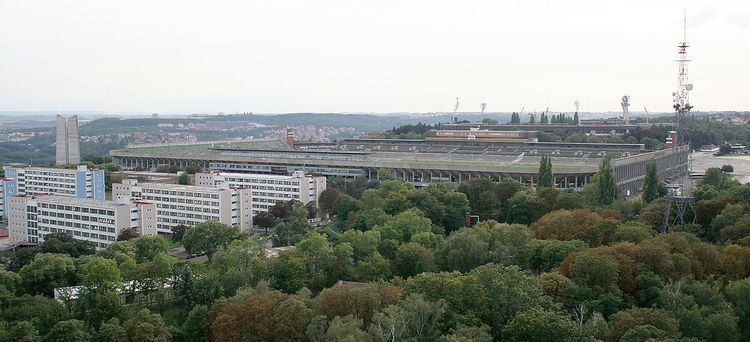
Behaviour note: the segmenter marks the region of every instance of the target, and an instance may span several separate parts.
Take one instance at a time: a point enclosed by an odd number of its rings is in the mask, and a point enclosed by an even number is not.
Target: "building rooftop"
[[[143,188],[149,188],[166,190],[177,191],[202,192],[219,192],[225,190],[220,188],[191,185],[168,184],[162,183],[139,183],[135,185]]]
[[[289,175],[283,175],[263,174],[241,173],[223,172],[213,171],[211,172],[206,172],[214,175],[218,175],[228,177],[239,177],[246,178],[263,179],[270,180],[268,179],[279,180],[289,180],[302,178],[294,175],[295,174]],[[313,177],[311,176],[304,176],[307,177]]]
[[[115,151],[129,152],[133,153],[146,152],[156,154],[167,154],[176,157],[185,157],[202,156],[216,154],[216,149],[279,149],[277,150],[289,149],[289,147],[280,140],[252,140],[254,141],[230,142],[198,142],[187,144],[169,144],[157,145],[131,146]]]
[[[104,200],[98,200],[90,198],[81,198],[61,196],[57,195],[41,194],[36,194],[30,197],[40,202],[50,202],[58,204],[75,205],[82,205],[94,207],[108,208],[112,208],[122,206],[129,206],[131,203],[124,203],[112,201]],[[22,197],[21,195],[16,197]]]

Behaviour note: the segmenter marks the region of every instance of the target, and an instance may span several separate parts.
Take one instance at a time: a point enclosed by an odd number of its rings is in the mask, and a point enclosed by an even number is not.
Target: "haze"
[[[30,1],[0,0],[0,110],[41,110],[181,113],[185,112],[414,112],[451,111],[456,97],[461,97],[461,111],[478,111],[480,102],[488,102],[488,111],[540,110],[571,111],[575,98],[580,100],[584,111],[617,111],[622,94],[631,94],[632,110],[669,111],[676,82],[676,43],[682,39],[682,10],[687,9],[691,80],[695,85],[691,100],[697,110],[750,110],[746,87],[750,72],[745,64],[750,53],[750,1],[387,1],[102,1]]]

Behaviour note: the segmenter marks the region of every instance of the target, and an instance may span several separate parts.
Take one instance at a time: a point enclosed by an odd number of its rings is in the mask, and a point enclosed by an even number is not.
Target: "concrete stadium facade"
[[[189,145],[134,146],[109,152],[114,161],[127,169],[153,170],[162,165],[174,165],[181,168],[196,163],[204,168],[219,171],[276,174],[290,174],[295,171],[328,176],[379,178],[384,169],[397,178],[421,186],[433,183],[462,182],[475,178],[489,178],[497,180],[506,177],[514,178],[525,184],[532,185],[536,183],[540,157],[545,154],[552,157],[554,178],[557,188],[581,190],[598,169],[604,155],[612,157],[612,166],[617,183],[623,193],[640,191],[648,162],[655,159],[660,176],[667,177],[674,171],[683,172],[687,170],[688,156],[687,147],[646,152],[642,144],[609,144],[441,141],[372,139],[345,139],[337,143],[296,144],[294,149],[285,146],[257,147],[254,142],[197,143]]]

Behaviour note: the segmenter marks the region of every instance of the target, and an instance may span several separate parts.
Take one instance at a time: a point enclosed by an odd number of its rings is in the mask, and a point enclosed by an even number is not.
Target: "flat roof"
[[[136,186],[144,188],[153,188],[165,190],[183,191],[200,192],[219,192],[228,189],[222,189],[214,187],[209,187],[193,185],[170,184],[164,183],[150,183],[146,182],[144,183],[138,183]]]
[[[97,207],[108,208],[112,208],[122,206],[130,206],[130,203],[122,203],[113,201],[105,200],[100,200],[89,198],[80,198],[54,195],[41,194],[37,194],[30,197],[40,202],[53,202],[58,204],[73,205],[83,205]]]
[[[304,177],[296,177],[293,175],[285,175],[263,174],[244,173],[230,172],[206,172],[203,174],[208,174],[224,176],[228,176],[245,178],[264,179],[284,180],[291,179],[299,179]],[[316,176],[311,176],[305,175],[304,178],[313,178]]]

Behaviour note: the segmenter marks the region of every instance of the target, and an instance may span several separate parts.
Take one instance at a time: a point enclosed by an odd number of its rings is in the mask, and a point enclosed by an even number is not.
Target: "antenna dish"
[[[689,91],[693,90],[693,84],[687,84],[686,86],[686,90]]]

